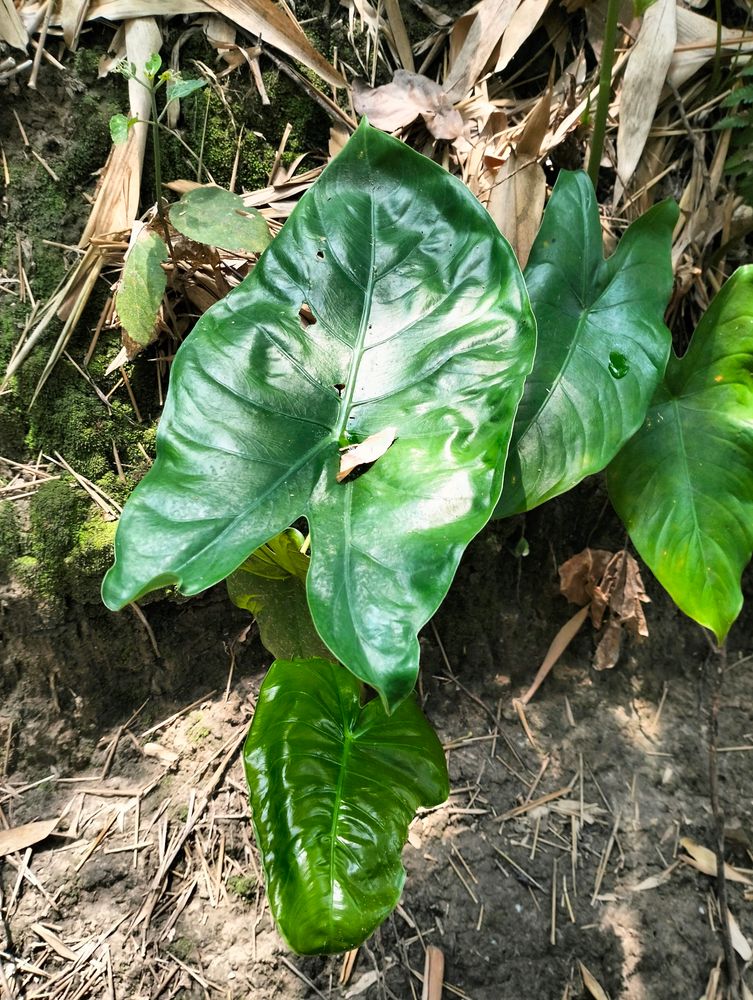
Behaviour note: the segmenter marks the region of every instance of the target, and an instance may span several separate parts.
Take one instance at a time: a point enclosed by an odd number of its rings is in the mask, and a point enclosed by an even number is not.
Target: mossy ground
[[[56,71],[44,66],[38,95],[21,93],[14,104],[34,150],[42,155],[59,179],[55,181],[21,141],[9,110],[0,111],[0,121],[18,141],[5,147],[10,173],[4,234],[0,239],[0,268],[17,275],[18,236],[33,295],[42,302],[51,295],[76,259],[76,253],[43,241],[75,246],[89,210],[95,172],[102,168],[110,148],[109,117],[125,108],[126,84],[117,74],[99,81],[96,66],[110,38],[104,33],[72,57],[64,88]],[[15,460],[56,453],[120,504],[147,471],[160,409],[155,367],[148,351],[130,367],[129,376],[142,418],[140,423],[122,386],[106,405],[68,359],[61,359],[32,408],[28,406],[61,325],[55,322],[0,400],[0,455]],[[293,125],[282,161],[288,163],[302,153],[326,150],[329,123],[324,112],[268,61],[263,60],[263,77],[271,105],[264,106],[246,71],[233,74],[223,85],[223,95],[208,87],[183,102],[178,130],[218,184],[228,186],[237,156],[236,191],[265,187],[286,123]],[[30,530],[11,542],[11,515],[0,512],[0,564],[46,599],[97,600],[99,582],[112,557],[113,529],[75,481],[68,478],[41,488],[30,503]],[[26,320],[28,305],[8,295],[0,312],[0,371],[5,367]],[[67,350],[80,366],[109,290],[102,278]],[[118,374],[106,376],[105,369],[120,347],[118,332],[102,334],[86,372],[105,395],[118,382]],[[196,178],[196,163],[176,140],[166,134],[162,143],[163,179]],[[193,59],[214,66],[216,56],[199,33],[188,40],[182,49],[181,68],[185,76],[196,76]],[[151,204],[155,197],[152,149],[147,147],[141,204]],[[313,42],[326,52],[331,43],[318,20],[312,21]],[[116,469],[116,450],[125,476]]]

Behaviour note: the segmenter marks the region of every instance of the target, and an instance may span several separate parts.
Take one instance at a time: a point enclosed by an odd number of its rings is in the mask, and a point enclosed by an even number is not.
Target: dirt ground
[[[704,634],[681,615],[648,577],[650,638],[626,649],[616,669],[599,674],[592,670],[593,630],[585,627],[526,711],[535,746],[527,739],[510,701],[528,684],[556,631],[574,610],[557,592],[556,565],[588,544],[617,549],[624,537],[596,481],[526,517],[489,527],[472,544],[445,604],[424,632],[421,698],[448,751],[452,790],[449,802],[416,818],[403,856],[408,875],[401,906],[361,950],[346,986],[339,983],[344,958],[300,958],[285,951],[265,905],[239,754],[268,655],[220,590],[182,605],[159,603],[145,608],[160,657],[135,616],[69,606],[49,635],[35,606],[11,593],[4,594],[3,656],[5,774],[0,785],[1,820],[9,826],[61,816],[55,836],[2,862],[3,986],[13,997],[225,998],[419,997],[426,944],[438,945],[446,959],[445,997],[506,1000],[585,997],[588,973],[612,1000],[700,999],[722,956],[712,879],[687,863],[682,841],[713,848],[706,745],[712,664]],[[753,937],[753,773],[753,675],[749,612],[732,630],[720,717],[720,785],[728,832],[728,856],[744,881],[729,883],[730,907],[745,938]],[[132,632],[133,659],[129,682],[108,664],[108,647]],[[519,560],[510,551],[524,531],[531,553]]]

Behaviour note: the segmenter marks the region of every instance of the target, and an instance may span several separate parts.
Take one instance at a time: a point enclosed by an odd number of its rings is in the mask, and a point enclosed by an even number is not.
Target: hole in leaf
[[[333,386],[337,393],[341,399],[345,388],[345,383],[337,383]]]
[[[316,253],[316,258],[320,260],[324,260],[325,256],[324,251],[320,249]]]

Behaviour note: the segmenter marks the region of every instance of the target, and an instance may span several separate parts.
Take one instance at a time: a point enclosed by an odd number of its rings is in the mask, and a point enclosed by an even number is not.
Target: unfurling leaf
[[[102,585],[105,603],[115,610],[152,589],[171,583],[190,596],[227,577],[256,549],[302,516],[309,520],[313,546],[306,593],[316,629],[333,656],[379,692],[385,704],[394,709],[415,685],[419,651],[417,633],[445,596],[465,547],[487,521],[499,494],[512,421],[534,354],[535,330],[522,277],[510,249],[481,205],[456,178],[403,144],[364,124],[302,199],[247,279],[201,318],[173,361],[168,397],[159,427],[156,463],[126,503],[116,539],[116,562]],[[397,430],[394,443],[364,475],[338,484],[342,440],[363,440],[387,427]],[[303,326],[301,304],[306,303],[315,322]]]
[[[319,637],[312,621],[306,597],[306,581],[310,558],[300,551],[304,540],[300,532],[291,528],[281,533],[253,553],[226,581],[230,599],[238,606],[252,613],[257,622],[262,643],[278,659],[318,657],[333,659],[332,655]]]
[[[256,209],[247,207],[240,196],[218,187],[199,187],[184,194],[181,200],[170,207],[170,221],[177,230],[192,240],[232,251],[247,253],[261,253],[270,243],[269,229],[264,218]]]
[[[495,516],[500,517],[526,511],[572,488],[586,476],[602,470],[642,423],[655,388],[664,372],[670,349],[670,335],[662,320],[672,287],[671,238],[678,211],[675,203],[664,201],[636,220],[624,234],[614,255],[604,261],[598,207],[592,185],[586,174],[561,171],[524,271],[538,330],[536,359],[515,420],[503,491]]]
[[[642,427],[630,440],[608,468],[607,477],[609,495],[640,555],[683,612],[713,631],[721,643],[742,607],[741,575],[753,552],[753,303],[753,265],[738,269],[717,295],[702,318],[683,358],[672,357]]]
[[[397,905],[405,878],[401,855],[416,808],[438,805],[449,795],[447,768],[441,744],[412,697],[388,716],[378,698],[361,705],[360,684],[349,672],[332,663],[316,659],[274,663],[263,682],[244,753],[254,826],[263,861],[269,904],[280,931],[294,952],[311,954],[346,951],[361,944]]]
[[[168,252],[164,242],[155,232],[142,227],[133,240],[128,252],[116,297],[116,309],[123,329],[129,339],[138,347],[145,347],[155,339],[156,321],[166,286],[166,276],[161,264],[168,260]]]

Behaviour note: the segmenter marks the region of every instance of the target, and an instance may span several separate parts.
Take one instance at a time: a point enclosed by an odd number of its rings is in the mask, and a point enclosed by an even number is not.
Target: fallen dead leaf
[[[423,119],[429,132],[437,139],[455,139],[463,133],[464,124],[462,116],[454,107],[444,90],[435,82],[424,76],[404,70],[397,70],[391,83],[373,89],[357,79],[353,81],[353,107],[358,114],[367,116],[371,124],[388,132],[392,132],[411,123],[420,115]]]
[[[595,1000],[610,1000],[607,993],[584,964],[580,961],[578,961],[580,972],[583,980],[584,986]]]
[[[709,849],[697,844],[689,838],[685,837],[680,840],[679,844],[687,853],[688,857],[681,857],[682,861],[708,876],[717,877],[717,861],[715,853]],[[724,870],[726,879],[747,885],[753,885],[753,881],[747,875],[725,862]]]
[[[336,477],[337,482],[341,482],[359,467],[372,464],[385,454],[396,439],[397,431],[395,427],[389,427],[366,438],[363,442],[341,449],[340,467]]]
[[[612,557],[612,553],[605,550],[586,548],[559,566],[560,592],[571,602],[581,606],[589,604],[592,600],[594,591]]]
[[[646,891],[657,888],[665,883],[670,879],[672,874],[678,866],[680,862],[675,862],[658,874],[648,877],[637,884],[626,887],[627,891],[632,892],[639,892]]]
[[[728,922],[731,942],[735,950],[744,962],[749,962],[753,956],[753,950],[749,942],[742,932],[737,921],[731,911],[728,909]]]
[[[39,821],[0,831],[0,857],[26,849],[44,840],[53,832],[59,821],[57,817],[55,819]]]

